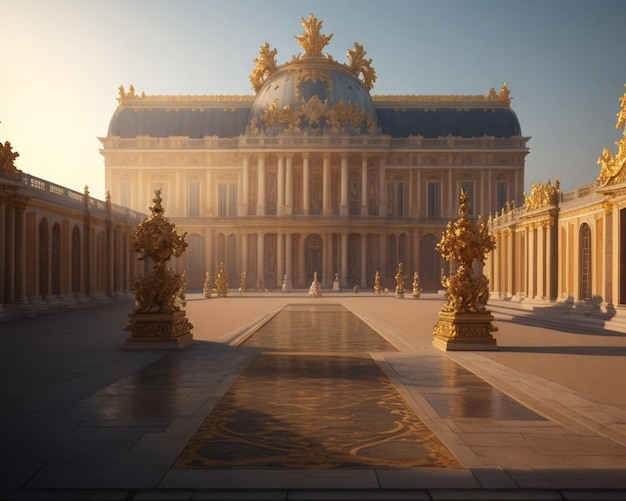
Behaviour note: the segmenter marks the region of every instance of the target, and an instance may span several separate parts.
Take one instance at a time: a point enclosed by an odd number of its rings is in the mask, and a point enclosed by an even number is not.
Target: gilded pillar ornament
[[[181,306],[185,306],[185,279],[165,266],[172,256],[180,257],[188,245],[185,241],[186,233],[181,236],[176,233],[174,224],[164,217],[160,190],[156,190],[153,204],[150,208],[151,215],[139,224],[130,248],[139,254],[138,260],[150,259],[153,265],[150,275],[146,277],[139,275],[134,282],[135,302],[134,310],[129,314],[128,322],[125,329],[131,332],[131,336],[127,339],[125,346],[129,348],[167,349],[172,348],[182,348],[192,343],[193,339],[191,332],[192,326]]]
[[[469,204],[466,193],[461,189],[459,209],[460,218],[453,222],[448,223],[436,248],[445,260],[456,265],[456,272],[449,276],[442,275],[441,283],[446,290],[446,301],[439,314],[439,319],[434,328],[434,345],[445,350],[496,350],[496,342],[491,333],[498,329],[491,324],[493,317],[486,308],[489,295],[489,281],[482,272],[487,254],[495,249],[495,239],[480,215],[476,224],[468,218]],[[476,273],[473,266],[475,262],[480,263],[481,271]]]

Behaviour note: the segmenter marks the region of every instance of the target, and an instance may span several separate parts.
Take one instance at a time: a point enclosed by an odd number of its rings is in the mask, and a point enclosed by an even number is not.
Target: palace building
[[[113,113],[106,138],[100,138],[105,164],[105,184],[115,204],[145,213],[155,190],[160,188],[168,217],[186,237],[189,247],[177,264],[186,273],[188,288],[201,288],[207,272],[213,276],[222,262],[234,288],[246,272],[248,289],[306,288],[316,271],[323,288],[331,288],[336,275],[342,288],[371,288],[377,271],[383,287],[393,287],[397,266],[401,261],[407,274],[418,272],[424,291],[440,289],[441,258],[434,248],[448,220],[456,218],[460,189],[469,194],[472,216],[500,213],[507,204],[523,204],[524,168],[528,138],[522,135],[506,84],[483,95],[373,95],[376,73],[362,46],[355,42],[344,63],[323,52],[333,36],[322,34],[322,23],[312,15],[302,21],[304,33],[295,37],[303,52],[280,64],[275,50],[267,43],[260,48],[250,79],[254,93],[244,96],[222,95],[148,95],[120,87],[117,109]]]

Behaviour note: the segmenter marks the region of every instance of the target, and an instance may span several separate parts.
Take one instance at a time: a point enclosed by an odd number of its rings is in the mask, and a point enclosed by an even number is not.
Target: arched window
[[[585,300],[591,299],[592,295],[592,243],[591,228],[587,223],[583,223],[580,228],[579,243],[579,264],[580,262],[579,275],[580,279],[579,298]]]

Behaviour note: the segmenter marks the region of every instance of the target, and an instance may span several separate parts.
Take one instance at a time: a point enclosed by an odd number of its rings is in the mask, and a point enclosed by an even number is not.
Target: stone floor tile
[[[550,490],[500,490],[496,489],[492,490],[487,489],[483,490],[461,490],[443,489],[441,490],[431,490],[429,493],[433,501],[496,501],[509,500],[513,501],[517,500],[522,501],[562,501],[562,497],[558,491]]]
[[[486,489],[513,489],[518,487],[510,476],[506,472],[505,470],[498,468],[472,468],[471,471],[482,487]]]
[[[328,489],[374,489],[379,487],[376,471],[367,469],[359,470],[289,470],[283,469],[257,470],[228,469],[230,470],[169,470],[159,484],[159,488],[223,489]]]
[[[463,489],[473,489],[480,488],[480,484],[477,479],[473,476],[470,470],[431,469],[425,468],[419,469],[388,469],[390,470],[380,469],[376,470],[376,474],[380,483],[380,487],[384,489],[395,489],[399,488],[408,489],[435,489],[446,488],[452,485],[456,488]]]
[[[569,501],[624,501],[626,498],[626,489],[622,490],[609,490],[597,489],[593,490],[587,489],[562,489],[560,492],[564,500]]]

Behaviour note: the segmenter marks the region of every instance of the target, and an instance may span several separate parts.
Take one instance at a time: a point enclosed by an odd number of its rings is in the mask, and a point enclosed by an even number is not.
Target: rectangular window
[[[468,203],[469,205],[468,216],[472,216],[476,213],[476,209],[474,206],[475,199],[474,192],[474,182],[470,182],[464,181],[459,184],[459,195],[461,190],[463,190],[467,196]]]
[[[237,214],[237,210],[236,183],[218,183],[218,217],[235,217]]]
[[[200,188],[199,183],[191,183],[188,188],[187,213],[188,217],[193,218],[199,218],[200,196],[199,198]]]
[[[400,182],[388,182],[387,203],[387,215],[391,217],[404,217],[404,211],[405,184]]]
[[[498,214],[505,206],[508,200],[508,187],[506,182],[497,182],[496,189],[496,201],[497,205],[496,210]]]
[[[441,196],[441,182],[428,182],[427,187],[427,216],[430,218],[440,218]]]

